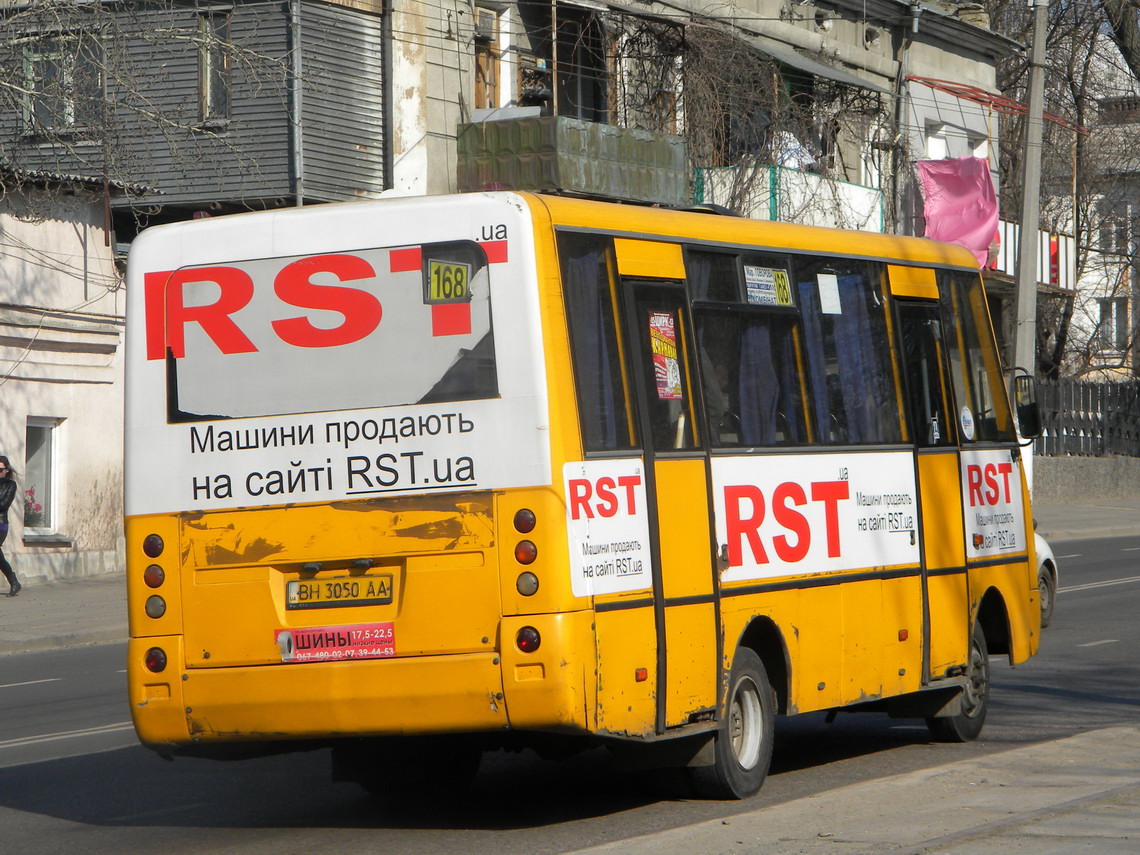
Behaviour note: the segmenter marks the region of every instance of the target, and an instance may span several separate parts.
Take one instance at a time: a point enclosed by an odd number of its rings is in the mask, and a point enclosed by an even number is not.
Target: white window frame
[[[45,517],[43,525],[24,525],[25,535],[53,535],[61,529],[61,505],[59,498],[60,472],[62,456],[62,433],[61,426],[64,420],[57,418],[28,416],[26,421],[24,469],[19,498],[24,499],[27,490],[39,486],[30,482],[32,468],[28,456],[27,431],[38,429],[47,431],[47,440],[43,447],[46,451],[47,484],[47,495],[40,494],[36,497],[44,507]]]

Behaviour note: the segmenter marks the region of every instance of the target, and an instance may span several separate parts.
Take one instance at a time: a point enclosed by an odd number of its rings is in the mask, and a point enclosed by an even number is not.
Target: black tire
[[[1041,612],[1041,628],[1048,627],[1051,623],[1054,611],[1056,592],[1056,582],[1052,574],[1047,566],[1043,566],[1039,570],[1038,582]]]
[[[762,662],[753,650],[742,647],[737,651],[732,668],[726,702],[714,743],[715,765],[690,768],[690,777],[699,796],[712,799],[743,799],[759,791],[767,775],[772,753],[776,699]]]
[[[979,624],[975,623],[971,636],[966,676],[967,680],[961,699],[961,710],[953,716],[928,718],[926,722],[931,736],[936,741],[961,743],[975,740],[981,733],[989,706],[990,686],[988,651],[983,630]]]

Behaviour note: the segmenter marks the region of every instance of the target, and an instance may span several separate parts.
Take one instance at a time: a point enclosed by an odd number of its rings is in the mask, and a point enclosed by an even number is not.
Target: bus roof
[[[695,241],[729,245],[747,244],[786,250],[798,250],[946,266],[977,269],[977,262],[972,252],[962,247],[922,238],[826,228],[696,212],[524,193],[533,208],[544,208],[554,227],[585,228],[604,232],[669,237],[683,236]]]

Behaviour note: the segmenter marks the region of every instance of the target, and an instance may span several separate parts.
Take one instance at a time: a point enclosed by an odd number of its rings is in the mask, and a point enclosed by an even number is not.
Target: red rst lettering
[[[625,487],[629,515],[636,515],[635,488],[641,484],[641,475],[626,475],[618,478],[617,482],[619,486]]]
[[[841,553],[838,520],[838,501],[849,499],[849,481],[828,481],[826,482],[813,482],[811,486],[811,497],[813,501],[820,501],[824,503],[825,512],[828,557],[838,557]]]
[[[302,316],[272,321],[271,325],[281,340],[296,347],[336,347],[356,342],[370,335],[378,326],[382,317],[382,306],[373,294],[360,289],[312,283],[314,274],[327,273],[335,275],[341,282],[374,279],[376,274],[371,265],[360,257],[342,254],[331,254],[300,259],[285,266],[274,279],[274,291],[286,304],[302,308],[339,312],[345,320],[338,326],[330,328],[315,327],[308,318]]]
[[[609,477],[600,477],[596,484],[596,494],[599,500],[599,504],[596,507],[598,514],[606,518],[614,517],[618,510],[618,502],[613,490],[615,483],[613,479]]]
[[[966,468],[969,503],[971,507],[975,507],[981,504],[985,504],[982,492],[982,471],[981,467],[975,464],[968,464]]]
[[[1014,465],[1010,462],[998,464],[997,469],[1003,476],[1005,502],[1008,503],[1011,501],[1010,487],[1010,476]]]
[[[197,322],[223,354],[257,352],[256,348],[230,316],[247,305],[253,296],[254,284],[248,274],[238,268],[219,266],[150,273],[144,276],[147,350],[147,359],[164,359],[168,350],[177,359],[185,356],[184,326],[190,322]],[[183,286],[188,283],[212,282],[218,286],[220,293],[216,302],[207,305],[186,307],[183,302]]]
[[[575,520],[583,518],[592,519],[593,513],[589,505],[589,501],[592,491],[592,485],[588,479],[570,479],[568,483],[569,501],[571,518]]]
[[[996,477],[996,467],[993,463],[984,465],[984,478],[987,489],[984,494],[984,499],[988,505],[996,504],[999,495]]]
[[[804,515],[788,507],[789,500],[795,505],[800,506],[806,504],[807,500],[804,489],[796,482],[786,482],[778,486],[773,493],[772,508],[774,518],[788,531],[797,536],[795,547],[791,546],[786,536],[780,535],[773,537],[773,546],[780,559],[789,563],[794,563],[803,559],[809,551],[811,540],[810,524]]]
[[[750,485],[724,486],[725,514],[729,566],[743,566],[742,540],[747,538],[754,560],[760,564],[768,564],[768,559],[759,536],[759,528],[763,520],[765,511],[764,498],[760,488]],[[752,506],[752,514],[747,517],[741,517],[741,503],[744,499],[750,501]]]

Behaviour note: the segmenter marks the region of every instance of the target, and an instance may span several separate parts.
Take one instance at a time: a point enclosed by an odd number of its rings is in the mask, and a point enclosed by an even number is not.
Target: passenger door
[[[910,427],[915,447],[919,491],[923,581],[924,643],[924,680],[943,678],[948,672],[966,661],[970,615],[968,582],[962,533],[963,522],[955,419],[951,418],[953,407],[939,306],[936,302],[897,301],[897,314]]]
[[[694,398],[696,390],[687,299],[682,281],[623,278],[625,332],[633,377],[634,406],[644,456],[653,570],[658,659],[657,732],[693,721],[712,718],[716,707],[718,620],[710,523],[707,450],[699,435]]]

